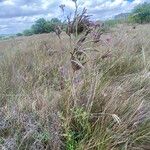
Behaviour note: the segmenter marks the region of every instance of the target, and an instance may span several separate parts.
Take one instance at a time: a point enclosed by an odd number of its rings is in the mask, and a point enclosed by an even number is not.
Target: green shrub
[[[47,21],[43,18],[41,18],[37,20],[34,25],[32,25],[31,29],[32,29],[34,34],[44,33],[46,30],[45,29]]]
[[[60,20],[56,18],[53,18],[49,21],[47,21],[43,18],[41,18],[37,20],[33,26],[32,24],[31,30],[32,30],[34,34],[38,34],[45,33],[53,32],[55,28],[55,26],[60,25],[61,25],[61,21]]]
[[[16,36],[23,36],[23,34],[21,33],[17,33]]]
[[[24,29],[23,35],[25,36],[29,36],[33,35],[33,34],[32,30],[28,29],[26,29],[25,31]]]
[[[142,24],[145,23],[149,23],[150,21],[150,3],[145,3],[141,4],[134,8],[131,16],[129,17],[133,20],[131,21]]]

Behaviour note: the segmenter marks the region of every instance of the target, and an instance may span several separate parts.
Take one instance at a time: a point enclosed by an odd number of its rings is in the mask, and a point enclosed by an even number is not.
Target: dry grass
[[[75,43],[70,44],[69,39],[63,32],[62,42],[53,34],[45,34],[28,37],[23,37],[0,42],[0,145],[1,149],[20,150],[30,149],[35,150],[42,150],[47,149],[58,150],[62,149],[71,150],[145,150],[150,148],[150,55],[150,25],[139,25],[134,29],[130,26],[124,26],[122,25],[103,35],[101,42],[94,44],[85,43],[83,49],[86,49],[86,53],[89,57],[88,63],[80,70],[73,74],[70,61],[70,51]]]

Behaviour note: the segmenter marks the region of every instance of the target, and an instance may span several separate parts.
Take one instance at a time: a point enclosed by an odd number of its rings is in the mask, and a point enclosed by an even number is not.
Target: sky
[[[65,4],[65,9],[66,15],[70,13],[74,10],[74,3],[70,0],[0,0],[0,34],[14,34],[22,31],[31,27],[31,26],[37,19],[41,18],[50,19],[55,17],[62,18],[63,18],[62,12],[60,8],[58,7],[62,4]],[[88,14],[92,15],[92,19],[97,20],[102,20],[109,19],[118,14],[123,13],[129,12],[137,5],[146,2],[150,2],[150,0],[78,0],[78,2],[80,10],[82,10],[82,8],[86,7],[88,11]]]

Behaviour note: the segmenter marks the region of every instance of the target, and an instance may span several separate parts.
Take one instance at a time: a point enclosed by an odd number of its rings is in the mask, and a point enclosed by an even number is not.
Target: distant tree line
[[[127,23],[140,23],[138,24],[150,23],[150,3],[146,3],[146,2],[144,3],[139,5],[134,8],[131,12],[132,13],[123,13],[116,16],[115,17],[114,19],[108,20],[105,21],[105,24],[112,27],[116,25],[116,24]]]
[[[54,31],[56,26],[61,25],[62,25],[62,22],[57,18],[53,18],[49,21],[48,21],[43,18],[38,19],[33,25],[32,25],[30,29],[27,29],[22,32],[24,33],[19,33],[15,34],[18,36],[22,36],[22,35],[26,36],[30,36],[34,34],[36,34],[49,33]]]

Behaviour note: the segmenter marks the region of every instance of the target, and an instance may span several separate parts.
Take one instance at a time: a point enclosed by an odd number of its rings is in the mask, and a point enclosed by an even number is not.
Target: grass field
[[[63,32],[61,41],[54,33],[50,34],[35,35],[28,37],[20,37],[4,41],[0,41],[0,149],[5,150],[84,150],[150,150],[150,24],[144,25],[137,25],[134,30],[132,26],[124,25],[119,25],[103,35],[100,42],[95,44],[86,42],[81,49],[84,49],[88,57],[88,61],[83,68],[74,73],[72,70],[70,59],[70,54],[75,44],[76,39],[70,41],[68,36]]]

